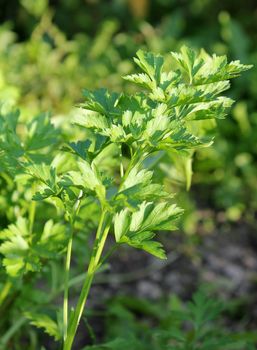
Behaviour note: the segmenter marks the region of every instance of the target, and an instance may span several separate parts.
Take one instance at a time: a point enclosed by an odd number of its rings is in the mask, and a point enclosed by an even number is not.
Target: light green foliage
[[[17,224],[12,224],[6,229],[5,229],[0,232],[0,239],[5,242],[0,245],[0,252],[4,257],[3,264],[6,268],[7,273],[12,277],[16,277],[32,271],[39,271],[42,266],[41,260],[46,258],[55,259],[57,253],[62,251],[65,247],[66,239],[65,226],[59,223],[54,224],[52,220],[48,220],[45,224],[41,234],[30,232],[28,220],[19,216]]]
[[[31,113],[36,113],[47,110],[54,114],[69,113],[75,104],[81,100],[81,90],[86,87],[94,88],[102,85],[120,88],[122,82],[120,77],[116,72],[117,66],[121,74],[125,74],[131,71],[132,66],[129,61],[120,64],[121,58],[117,45],[113,43],[113,37],[117,29],[118,25],[116,20],[105,20],[94,37],[85,31],[73,37],[68,36],[57,27],[53,12],[47,5],[47,0],[22,0],[22,6],[38,19],[33,26],[29,28],[30,34],[26,41],[21,41],[17,34],[13,32],[10,23],[1,24],[0,29],[0,100],[7,106],[20,106],[21,110],[31,117]],[[30,23],[31,17],[30,15],[27,22]]]
[[[21,272],[24,268],[28,270],[34,270],[36,264],[33,260],[28,258],[27,255],[30,254],[29,244],[27,240],[29,235],[29,231],[27,223],[25,219],[21,218],[20,217],[16,225],[10,225],[9,228],[1,232],[1,238],[7,240],[0,247],[0,251],[5,257],[3,263],[6,267],[7,272],[11,275],[14,276]]]
[[[142,150],[142,156],[145,158],[158,150],[163,150],[174,153],[184,152],[185,156],[184,168],[187,186],[189,188],[192,173],[190,156],[193,149],[200,146],[209,145],[212,140],[197,136],[191,133],[191,122],[195,120],[218,118],[224,118],[233,101],[227,97],[217,96],[229,87],[228,79],[237,75],[240,69],[245,70],[249,68],[238,63],[228,64],[225,57],[219,58],[215,56],[209,56],[203,51],[198,55],[193,51],[187,48],[182,48],[181,54],[172,54],[182,69],[180,70],[165,72],[163,68],[164,60],[161,56],[156,56],[150,53],[138,52],[138,58],[134,60],[144,72],[124,77],[126,79],[144,87],[146,92],[137,94],[132,97],[127,95],[109,94],[104,88],[93,93],[85,92],[86,102],[81,106],[84,110],[75,117],[75,123],[84,127],[106,138],[106,142],[101,145],[100,152],[102,151],[103,146],[112,142],[119,144],[125,143],[129,146],[131,154],[135,153],[135,158],[138,156],[135,151],[139,146]],[[135,202],[135,197],[140,197],[140,193],[152,186],[148,196],[157,195],[159,188],[144,179],[145,183],[139,183],[119,192],[115,199],[127,201],[127,205],[131,205],[131,201]],[[190,83],[190,77],[183,73],[185,69],[193,79]],[[121,183],[121,190],[125,187]]]
[[[61,184],[65,187],[74,186],[83,189],[87,192],[90,191],[95,192],[101,202],[105,202],[105,188],[103,184],[99,174],[94,164],[91,165],[85,161],[78,161],[78,165],[79,171],[72,171],[67,173],[64,177]]]
[[[144,202],[139,205],[139,210],[131,214],[128,209],[124,209],[120,212],[116,214],[114,222],[114,229],[116,242],[121,243],[126,243],[133,247],[142,249],[162,259],[166,257],[161,244],[152,240],[155,235],[153,231],[158,230],[173,230],[177,227],[172,223],[182,214],[182,210],[173,205],[164,202],[156,205],[151,202]]]
[[[237,62],[228,65],[225,57],[218,59],[215,55],[211,57],[202,51],[197,57],[193,50],[182,48],[182,54],[172,54],[180,66],[182,70],[163,72],[164,59],[160,56],[155,56],[150,53],[138,52],[138,57],[135,61],[145,73],[131,75],[124,78],[146,88],[148,93],[140,93],[132,97],[124,95],[110,94],[105,90],[100,90],[95,93],[85,93],[87,102],[81,106],[86,110],[75,118],[75,122],[100,134],[107,137],[111,142],[122,143],[127,143],[133,146],[139,145],[144,148],[150,153],[158,149],[185,151],[209,143],[190,133],[189,129],[190,121],[204,119],[223,118],[227,112],[232,103],[231,99],[218,95],[229,87],[229,79],[237,76],[239,72],[250,68],[250,66],[241,65]],[[217,60],[222,63],[217,66]],[[184,75],[184,70],[189,73]]]
[[[145,169],[139,170],[136,165],[128,174],[125,180],[120,186],[119,190],[115,198],[116,205],[120,202],[120,205],[125,204],[133,210],[136,205],[144,200],[150,200],[153,198],[164,198],[169,196],[171,199],[171,195],[165,192],[164,188],[162,184],[154,183],[152,179],[153,175],[153,172]]]
[[[228,63],[226,56],[216,56],[215,54],[211,57],[203,51],[202,51],[201,55],[196,56],[196,52],[189,48],[184,46],[181,50],[181,53],[171,53],[181,68],[185,71],[190,84],[199,85],[206,84],[215,83],[219,81],[225,81],[238,76],[241,72],[247,70],[252,66],[240,64],[239,60]]]

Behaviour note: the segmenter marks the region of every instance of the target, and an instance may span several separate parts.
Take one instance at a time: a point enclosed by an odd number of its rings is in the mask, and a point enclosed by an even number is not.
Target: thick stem
[[[91,285],[100,260],[105,243],[107,237],[109,232],[110,224],[107,212],[103,209],[101,216],[95,240],[92,254],[90,260],[86,277],[80,294],[79,299],[72,317],[69,324],[67,337],[65,341],[63,350],[71,350],[75,335],[86,303]]]

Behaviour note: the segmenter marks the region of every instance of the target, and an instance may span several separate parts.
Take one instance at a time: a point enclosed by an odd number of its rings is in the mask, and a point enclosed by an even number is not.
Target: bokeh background
[[[241,2],[233,0],[111,0],[64,0],[60,1],[36,0],[0,0],[0,98],[3,109],[20,108],[22,122],[29,122],[40,112],[50,112],[55,125],[61,125],[76,112],[75,107],[81,100],[82,88],[94,89],[102,86],[112,90],[133,92],[132,87],[121,77],[134,71],[133,57],[139,48],[148,50],[168,56],[170,51],[177,51],[184,43],[196,49],[203,48],[209,53],[226,54],[230,60],[240,59],[242,63],[254,65],[253,69],[234,82],[228,94],[237,101],[227,119],[217,123],[215,130],[215,143],[211,148],[198,151],[194,156],[192,185],[190,193],[186,191],[183,176],[168,167],[170,185],[182,192],[177,199],[186,210],[179,233],[162,237],[170,253],[167,263],[160,263],[139,253],[125,250],[118,256],[113,257],[110,264],[110,272],[100,278],[94,290],[91,305],[96,308],[100,307],[98,314],[104,313],[100,306],[104,301],[117,295],[108,311],[118,331],[123,333],[128,325],[135,334],[141,330],[138,319],[152,317],[154,312],[150,307],[152,299],[162,308],[163,299],[174,293],[183,300],[187,300],[202,283],[212,285],[220,298],[234,301],[226,321],[231,329],[243,329],[252,330],[257,328],[257,225],[256,221],[257,203],[257,6],[256,0],[245,0]],[[9,182],[9,187],[1,180],[0,202],[2,207],[0,222],[1,229],[14,220],[19,199],[13,197],[14,185]],[[102,339],[114,333],[96,313],[92,315],[93,332]],[[10,311],[10,320],[0,322],[1,331],[6,334],[15,317],[15,311]],[[39,345],[42,333],[34,334],[30,328],[24,328]],[[91,337],[80,335],[82,345],[95,338],[90,327]],[[14,335],[21,340],[23,327],[29,327],[24,321]],[[20,301],[13,295],[10,305],[16,308],[12,300]],[[65,138],[70,133],[65,129]],[[39,349],[37,344],[30,349]],[[3,277],[1,286],[5,286]]]

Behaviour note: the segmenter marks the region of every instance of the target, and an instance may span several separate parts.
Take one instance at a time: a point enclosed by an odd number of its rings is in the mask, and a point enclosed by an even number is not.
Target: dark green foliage
[[[246,333],[233,333],[228,331],[222,321],[222,314],[225,309],[224,304],[212,298],[202,290],[193,295],[192,301],[185,305],[176,297],[171,297],[169,308],[163,309],[163,305],[153,304],[144,300],[131,299],[123,297],[112,302],[107,311],[108,316],[106,322],[107,332],[107,338],[113,339],[115,333],[120,335],[117,339],[108,341],[104,344],[86,347],[85,349],[96,350],[109,349],[114,350],[123,348],[129,349],[178,350],[226,350],[224,349],[252,350],[256,341],[256,335],[250,332]],[[137,319],[134,313],[138,313],[141,317]],[[148,314],[148,320],[144,318]]]

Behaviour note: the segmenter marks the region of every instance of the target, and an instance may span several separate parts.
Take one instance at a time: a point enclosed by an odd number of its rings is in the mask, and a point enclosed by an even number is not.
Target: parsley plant
[[[49,144],[50,140],[57,137],[56,131],[44,115],[28,126],[28,140],[26,144],[20,143],[14,131],[15,127],[9,123],[8,127],[10,131],[1,140],[4,164],[8,168],[19,167],[22,175],[29,177],[35,192],[33,199],[37,201],[52,201],[63,214],[70,230],[65,237],[65,225],[47,221],[44,230],[36,239],[32,234],[32,227],[35,205],[32,203],[28,219],[19,219],[16,225],[9,226],[1,237],[4,241],[0,247],[7,273],[13,277],[28,271],[37,271],[45,258],[56,252],[66,251],[62,321],[58,324],[48,316],[27,312],[26,316],[35,325],[43,328],[58,340],[63,339],[63,350],[71,350],[77,329],[83,313],[95,274],[109,255],[122,244],[143,250],[161,259],[165,259],[165,252],[160,242],[155,240],[156,232],[163,230],[174,230],[178,219],[184,211],[175,205],[173,196],[154,175],[153,166],[166,151],[185,162],[187,183],[189,188],[191,176],[191,160],[193,151],[200,147],[209,146],[213,141],[203,133],[202,123],[207,119],[224,118],[233,102],[230,98],[220,95],[230,87],[230,80],[249,68],[238,61],[228,62],[225,56],[210,56],[203,51],[197,53],[189,48],[183,46],[179,53],[171,53],[173,67],[166,70],[163,57],[147,52],[139,51],[135,60],[141,72],[123,77],[142,89],[131,96],[124,93],[112,93],[102,88],[94,92],[84,91],[85,102],[81,105],[73,121],[85,131],[85,137],[79,141],[70,143],[61,150],[71,153],[73,168],[64,172],[58,172],[58,153],[51,164],[44,163],[45,152],[37,156],[43,160],[38,162],[35,152]],[[76,221],[80,211],[90,201],[98,205],[99,219],[86,276],[75,309],[70,312],[69,303],[69,291],[70,269]],[[110,231],[114,234],[116,243],[102,256]],[[10,134],[12,138],[12,146],[16,153],[10,156]],[[106,167],[105,160],[111,158],[112,162]],[[35,132],[40,125],[41,132]]]

